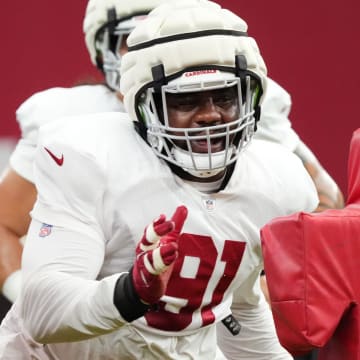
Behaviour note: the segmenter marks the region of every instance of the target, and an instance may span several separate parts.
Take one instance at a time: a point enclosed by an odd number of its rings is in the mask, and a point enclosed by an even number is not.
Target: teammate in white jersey
[[[84,30],[86,43],[92,63],[98,67],[103,73],[107,84],[100,84],[77,86],[70,88],[53,88],[34,94],[21,105],[16,112],[16,117],[21,129],[21,138],[11,156],[8,168],[1,179],[0,188],[0,247],[0,287],[4,295],[13,303],[20,289],[21,272],[19,271],[21,258],[22,246],[19,239],[26,235],[30,220],[29,213],[33,206],[36,196],[32,169],[39,128],[44,124],[66,116],[100,112],[124,111],[122,96],[119,91],[119,84],[120,80],[119,67],[122,55],[127,51],[126,38],[135,25],[139,21],[152,9],[165,0],[134,0],[130,2],[123,0],[90,0],[87,6],[84,22]]]
[[[259,287],[259,273],[263,266],[259,230],[269,219],[302,210],[311,211],[317,207],[318,200],[314,184],[297,156],[278,144],[252,139],[260,113],[260,100],[266,84],[266,69],[254,39],[247,35],[247,24],[236,15],[209,1],[181,0],[161,5],[138,25],[128,39],[130,50],[123,58],[121,88],[131,121],[124,112],[87,115],[49,124],[42,128],[35,163],[35,176],[38,193],[23,257],[24,287],[16,306],[24,332],[45,346],[28,346],[30,353],[37,358],[66,359],[213,359],[222,356],[217,351],[216,340],[227,358],[279,360],[292,358],[280,345],[276,335],[270,310]],[[228,329],[222,323],[232,312],[241,325],[240,330],[232,320]],[[2,324],[2,337],[11,336],[12,322]],[[5,345],[0,352],[4,359],[8,356]]]

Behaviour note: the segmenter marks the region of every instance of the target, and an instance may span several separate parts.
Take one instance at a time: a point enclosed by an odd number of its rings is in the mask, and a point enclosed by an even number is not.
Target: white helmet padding
[[[118,51],[122,41],[123,35],[128,34],[132,31],[139,21],[153,9],[165,0],[89,0],[86,10],[83,26],[83,30],[85,34],[85,41],[92,63],[105,73],[105,78],[108,85],[115,90],[119,90],[121,56]]]
[[[265,85],[266,68],[255,41],[247,35],[247,24],[235,14],[210,1],[202,0],[174,0],[160,6],[150,13],[148,17],[137,26],[128,38],[129,51],[123,58],[121,69],[122,77],[121,88],[126,109],[134,121],[139,121],[139,127],[145,126],[147,133],[147,139],[157,155],[197,176],[211,176],[222,170],[236,159],[241,149],[250,140],[254,127],[254,115],[258,116],[260,96]],[[165,92],[201,91],[210,86],[221,88],[232,86],[238,86],[240,118],[233,123],[214,128],[202,129],[208,142],[215,131],[215,136],[236,139],[236,143],[228,143],[223,153],[194,154],[189,146],[187,150],[177,148],[174,144],[174,138],[169,137],[169,133],[173,134],[176,130],[170,129],[166,119]],[[199,76],[192,77],[192,85],[184,83],[186,75],[191,72],[199,72]],[[195,129],[176,129],[186,134],[188,144]],[[208,78],[211,74],[219,76],[214,83]],[[155,103],[160,94],[161,105]],[[239,136],[229,136],[235,132]],[[208,70],[207,79],[203,77]]]

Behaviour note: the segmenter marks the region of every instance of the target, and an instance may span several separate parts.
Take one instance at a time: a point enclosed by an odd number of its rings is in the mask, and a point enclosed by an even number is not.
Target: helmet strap
[[[247,60],[244,54],[239,54],[235,56],[235,73],[240,79],[241,81],[242,99],[244,103],[244,97],[246,93],[246,86],[247,64]],[[259,105],[256,105],[254,109],[254,119],[255,117],[254,131],[258,130],[257,129],[257,123],[260,118],[261,109]]]
[[[166,80],[164,66],[163,64],[158,64],[160,65],[153,66],[151,69],[152,74],[153,78],[153,84],[154,92],[157,93],[161,93],[161,90],[162,86],[166,84]]]
[[[164,118],[162,100],[162,86],[167,84],[167,82],[165,74],[164,65],[160,64],[155,66],[154,65],[151,69],[153,78],[153,87],[154,91],[152,95],[153,97],[154,104],[156,107],[156,111],[160,121],[164,124]]]

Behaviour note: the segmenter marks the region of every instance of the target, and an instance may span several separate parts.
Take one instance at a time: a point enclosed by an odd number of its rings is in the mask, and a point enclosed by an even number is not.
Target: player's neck
[[[208,177],[198,177],[191,174],[187,172],[182,176],[181,177],[185,180],[200,183],[211,183],[219,181],[221,182],[225,176],[226,172],[226,170],[223,170],[215,175]]]
[[[205,193],[214,193],[220,190],[222,184],[224,180],[226,174],[226,170],[222,171],[214,176],[208,177],[198,177],[191,174],[181,169],[182,171],[176,173],[182,180],[195,188],[199,191]]]
[[[215,193],[218,192],[222,184],[224,177],[224,176],[221,178],[216,180],[205,182],[197,181],[198,179],[197,177],[196,180],[189,180],[183,179],[184,182],[192,186],[200,192],[207,194]]]

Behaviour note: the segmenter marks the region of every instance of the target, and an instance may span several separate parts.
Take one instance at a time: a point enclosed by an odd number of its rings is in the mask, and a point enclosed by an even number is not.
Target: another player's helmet
[[[121,71],[122,75],[121,88],[126,109],[138,127],[139,131],[159,157],[198,177],[209,177],[218,173],[237,160],[240,152],[252,137],[260,112],[260,103],[266,79],[266,67],[254,39],[248,36],[246,23],[235,14],[210,1],[202,0],[179,0],[164,4],[155,9],[142,23],[137,26],[128,39],[129,49],[122,62]],[[166,101],[166,93],[195,92],[230,87],[237,86],[240,112],[239,118],[233,122],[216,126],[202,127],[199,134],[199,129],[189,128],[171,128],[168,121]],[[195,153],[192,149],[191,140],[200,140],[207,141],[208,153]],[[225,150],[216,152],[211,152],[211,138],[223,137]],[[179,139],[187,144],[187,149],[181,148],[175,144]]]
[[[120,82],[120,74],[119,70],[120,66],[121,58],[119,51],[124,35],[129,34],[139,21],[143,19],[152,9],[165,0],[89,0],[86,10],[83,26],[83,30],[85,34],[85,41],[92,63],[98,67],[105,74],[105,78],[108,86],[115,90],[119,90]]]

